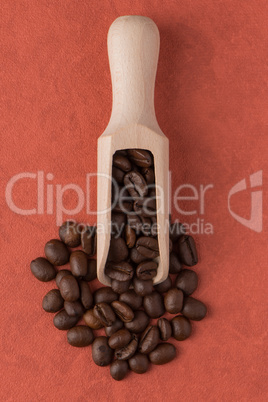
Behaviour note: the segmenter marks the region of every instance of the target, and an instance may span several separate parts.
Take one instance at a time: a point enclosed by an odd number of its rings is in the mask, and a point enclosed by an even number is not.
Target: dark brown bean
[[[60,266],[68,263],[69,259],[69,251],[65,244],[61,241],[57,239],[52,239],[46,243],[44,250],[46,257],[49,261],[52,264],[56,266]]]
[[[95,339],[92,345],[92,358],[96,365],[101,366],[106,366],[110,364],[112,362],[114,354],[113,350],[109,347],[108,342],[108,338],[104,336],[100,336]]]
[[[109,261],[113,261],[114,263],[118,263],[127,259],[128,257],[128,248],[124,239],[120,237],[118,238],[111,238],[109,251],[108,255],[108,259]]]
[[[154,286],[155,290],[156,290],[160,293],[164,293],[168,291],[170,288],[171,290],[172,285],[172,281],[169,275],[167,278],[167,279],[160,283]]]
[[[139,353],[137,353],[137,354],[130,358],[128,362],[129,364],[130,369],[134,372],[138,374],[142,374],[146,372],[148,369],[149,365],[149,361],[146,355]]]
[[[116,300],[118,300],[118,294],[117,294],[109,287],[101,287],[94,292],[94,302],[95,304],[103,302],[108,303],[110,303]]]
[[[164,303],[166,311],[172,314],[177,314],[182,310],[183,302],[183,292],[180,290],[176,288],[173,288],[169,290],[164,297]]]
[[[121,294],[119,298],[119,301],[121,301],[129,305],[132,309],[132,310],[136,310],[140,308],[142,305],[142,297],[136,294],[136,292],[132,289],[129,290]]]
[[[174,274],[175,274],[181,271],[182,267],[182,265],[179,260],[178,257],[175,253],[176,252],[172,252],[170,253],[169,262],[169,273]]]
[[[191,325],[190,321],[185,317],[181,315],[174,317],[171,321],[173,337],[177,340],[180,341],[182,341],[186,339],[190,336],[192,328]]]
[[[65,301],[64,302],[64,308],[68,315],[71,316],[76,316],[80,317],[83,315],[84,311],[84,309],[80,301],[71,302]]]
[[[152,279],[156,276],[157,272],[158,263],[154,261],[150,260],[152,261],[146,261],[142,262],[137,266],[136,271],[137,278],[143,280],[148,280]]]
[[[92,226],[85,226],[81,233],[81,242],[82,248],[85,253],[90,256],[93,256],[96,252],[96,227]]]
[[[125,261],[123,261],[116,263],[112,262],[108,262],[106,265],[105,269],[105,273],[109,278],[114,279],[120,281],[127,281],[131,279],[132,279],[134,272],[133,268],[129,263]]]
[[[141,172],[145,179],[148,185],[150,185],[154,184],[155,178],[154,171],[155,170],[149,167],[145,167],[141,169]]]
[[[115,352],[115,357],[119,360],[129,360],[135,353],[137,349],[138,345],[138,338],[135,336],[137,335],[132,334],[132,338],[128,344],[122,348],[116,349]]]
[[[133,208],[137,215],[141,215],[145,217],[151,217],[156,215],[156,202],[155,198],[145,197],[147,198],[139,198],[135,200],[133,204]]]
[[[115,381],[120,381],[124,379],[127,374],[128,370],[129,370],[127,361],[121,360],[116,360],[111,364],[110,369],[110,373],[113,379],[117,380]]]
[[[73,275],[66,275],[68,276],[63,276],[60,282],[59,287],[61,295],[62,296],[64,300],[72,302],[77,300],[79,298],[80,294],[79,287],[77,281],[74,277]]]
[[[111,304],[116,314],[123,322],[127,323],[132,321],[134,317],[134,313],[132,309],[125,303],[121,301],[113,301]]]
[[[140,254],[136,248],[134,247],[133,247],[130,252],[130,258],[134,263],[138,264],[142,262],[147,260],[147,257],[144,256]]]
[[[72,316],[74,317],[69,316],[65,310],[64,309],[60,311],[54,316],[53,321],[55,327],[60,330],[67,330],[75,326],[79,320],[80,317],[78,316]]]
[[[119,184],[123,184],[125,173],[124,171],[114,166],[112,168],[112,176],[116,181]]]
[[[172,333],[172,328],[170,322],[165,318],[159,318],[157,323],[160,333],[160,337],[162,341],[166,341],[171,337]]]
[[[158,343],[160,339],[160,336],[158,327],[151,325],[144,332],[141,336],[140,342],[139,345],[139,351],[144,354],[147,354],[154,350]]]
[[[197,321],[202,320],[205,316],[207,312],[207,309],[205,305],[200,301],[189,296],[190,297],[186,297],[184,301],[184,305],[182,310],[182,314],[188,318],[192,320],[196,320]]]
[[[91,310],[86,311],[83,316],[84,322],[85,320],[86,325],[95,330],[103,328],[103,326],[99,319],[93,314],[93,309],[89,309]]]
[[[184,225],[178,222],[174,222],[174,223],[170,225],[169,233],[171,241],[174,243],[175,242],[177,242],[178,238],[182,235],[186,233],[186,229],[185,229]]]
[[[125,323],[125,327],[130,331],[136,333],[140,333],[144,331],[148,325],[150,320],[150,319],[147,314],[143,311],[142,310],[138,310],[134,312],[134,317],[132,321],[127,323]]]
[[[56,279],[55,279],[57,287],[59,288],[59,286],[61,279],[65,276],[72,275],[71,271],[69,270],[64,269],[59,271],[58,272],[56,276]]]
[[[167,343],[161,343],[163,344],[159,344],[149,355],[150,362],[156,365],[160,365],[165,364],[171,361],[175,358],[176,354],[176,349],[173,344]]]
[[[128,248],[133,248],[135,246],[136,240],[136,234],[134,230],[134,229],[131,228],[130,225],[127,224],[125,227],[125,237],[126,243]]]
[[[151,154],[148,151],[139,149],[130,149],[128,150],[127,151],[128,155],[130,158],[137,166],[142,167],[149,167],[151,166],[153,162],[153,158]]]
[[[111,224],[111,236],[113,236],[117,237],[121,236],[124,230],[126,223],[126,215],[122,213],[112,213]]]
[[[93,342],[94,338],[94,335],[91,329],[87,326],[79,325],[68,330],[67,335],[67,339],[68,343],[72,346],[79,347],[85,347],[89,345]]]
[[[111,282],[111,287],[116,293],[121,294],[127,291],[128,290],[131,283],[131,280],[127,281],[118,281],[114,279]]]
[[[193,271],[188,269],[184,269],[178,274],[175,282],[175,286],[179,289],[181,289],[186,295],[190,295],[196,290],[198,283],[198,279],[197,274]]]
[[[59,290],[57,289],[52,289],[45,295],[43,299],[42,304],[43,309],[47,312],[52,312],[54,313],[62,309],[64,304],[64,300],[61,295]]]
[[[59,231],[59,236],[62,241],[69,247],[73,248],[79,246],[81,242],[81,236],[79,224],[75,222],[71,221],[66,221],[60,226]]]
[[[125,328],[123,328],[114,333],[109,339],[108,343],[111,348],[113,349],[117,349],[122,348],[129,344],[130,341],[132,337],[130,332]]]
[[[152,293],[153,291],[153,281],[151,280],[142,280],[135,277],[133,280],[133,286],[136,293],[140,296],[142,296],[142,297]]]
[[[139,172],[135,171],[132,171],[124,175],[124,184],[128,191],[131,196],[131,197],[135,198],[140,197],[145,197],[148,193],[148,189],[147,184],[144,178]]]
[[[136,243],[136,247],[139,253],[145,256],[149,259],[153,259],[159,256],[158,240],[154,238],[145,236],[139,238]]]
[[[183,235],[179,237],[179,238],[176,245],[179,258],[182,263],[188,266],[192,266],[197,264],[198,260],[197,252],[195,244],[195,242],[192,236],[187,235]]]
[[[32,274],[39,280],[43,282],[47,282],[50,281],[56,277],[57,272],[53,265],[45,258],[41,257],[37,258],[31,262],[30,266]]]
[[[165,309],[162,295],[155,291],[151,294],[145,296],[143,302],[143,306],[147,314],[152,318],[158,318],[164,314],[165,313]]]
[[[88,262],[87,255],[81,250],[76,250],[71,253],[70,258],[70,266],[72,274],[76,277],[85,276],[87,275],[88,267]]]
[[[96,318],[98,318],[101,323],[105,326],[111,326],[112,324],[116,319],[113,309],[111,308],[109,304],[105,303],[99,303],[95,305],[93,309],[93,314],[94,314]]]
[[[88,285],[88,283],[82,280],[79,281],[80,292],[80,296],[81,302],[85,309],[89,309],[92,307],[93,303],[93,297]]]
[[[96,260],[94,259],[88,259],[87,264],[87,274],[82,278],[87,282],[91,281],[97,278],[97,269]]]
[[[114,154],[113,159],[113,165],[118,168],[125,172],[129,172],[131,169],[131,163],[128,158],[122,155]]]
[[[123,328],[124,324],[123,323],[120,319],[117,318],[112,324],[111,326],[105,327],[105,332],[108,337],[109,337],[119,330]]]

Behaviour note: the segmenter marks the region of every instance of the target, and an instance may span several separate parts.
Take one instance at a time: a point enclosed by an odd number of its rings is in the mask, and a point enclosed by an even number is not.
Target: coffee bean
[[[189,320],[185,317],[181,315],[174,317],[171,321],[173,336],[176,340],[181,341],[185,340],[186,339],[190,336],[191,332],[191,324]]]
[[[117,349],[122,348],[129,344],[129,341],[130,343],[132,337],[130,332],[125,328],[123,329],[121,329],[113,334],[109,339],[108,343],[111,348],[113,349]]]
[[[105,326],[111,326],[113,322],[114,322],[116,318],[113,310],[108,303],[99,303],[95,305],[93,309],[93,314],[94,314],[96,318],[98,318],[101,323]]]
[[[144,354],[147,354],[154,350],[158,343],[160,339],[159,331],[158,327],[151,325],[144,332],[141,336],[141,337],[139,345],[139,351]]]
[[[100,336],[95,339],[92,345],[92,357],[95,364],[99,366],[106,366],[110,364],[112,362],[114,354],[113,349],[110,348],[108,344],[108,338],[104,336]]]
[[[149,167],[145,167],[141,169],[141,172],[146,181],[148,185],[150,185],[154,184],[155,180],[154,169],[153,169]]]
[[[132,198],[143,197],[145,197],[148,193],[148,189],[147,184],[144,178],[140,173],[135,171],[132,171],[124,175],[124,184]]]
[[[198,279],[197,274],[193,271],[188,269],[184,269],[178,274],[175,282],[175,286],[179,289],[181,289],[186,295],[190,295],[196,290],[198,283]]]
[[[169,241],[169,253],[171,253],[173,249],[173,244],[170,238]]]
[[[134,313],[132,309],[125,303],[121,301],[113,301],[111,304],[116,314],[123,322],[127,323],[132,321],[134,317]]]
[[[115,179],[118,184],[122,184],[124,180],[125,172],[122,170],[114,166],[112,168],[112,175],[113,179]]]
[[[182,308],[183,304],[183,293],[182,291],[177,289],[178,288],[173,288],[169,290],[164,297],[164,303],[166,311],[172,314],[176,314],[180,312]]]
[[[171,274],[175,274],[181,271],[182,267],[182,265],[179,260],[178,257],[175,253],[176,252],[172,252],[170,253],[169,262],[169,273]]]
[[[119,237],[120,238],[111,238],[109,251],[108,256],[108,260],[113,262],[118,263],[127,259],[128,257],[128,248],[123,238]]]
[[[132,289],[129,290],[121,294],[119,298],[119,301],[123,302],[129,305],[132,309],[133,310],[135,310],[139,309],[142,305],[142,297],[136,294],[136,292]]]
[[[55,327],[60,330],[67,330],[75,326],[79,320],[81,318],[78,316],[69,316],[65,310],[64,309],[60,311],[54,316],[53,321]]]
[[[207,312],[207,309],[205,305],[200,301],[189,296],[190,297],[186,297],[184,301],[184,305],[182,310],[182,314],[188,318],[192,320],[196,320],[197,321],[202,320],[205,316]]]
[[[115,236],[116,237],[121,236],[124,230],[126,223],[126,215],[122,213],[112,213],[111,224],[111,236]]]
[[[151,279],[155,277],[157,273],[157,269],[158,265],[155,261],[144,261],[139,264],[136,270],[136,274],[139,279],[143,280],[147,280]]]
[[[90,256],[93,256],[96,252],[96,227],[92,226],[85,226],[81,233],[81,242],[82,248],[85,253]]]
[[[133,280],[133,285],[134,289],[137,294],[137,295],[142,296],[142,297],[152,293],[153,291],[153,281],[151,280],[142,280],[135,277]]]
[[[31,262],[30,267],[32,274],[39,280],[43,282],[47,282],[55,278],[57,273],[56,269],[54,267],[47,259],[42,257],[37,258]]]
[[[84,313],[83,318],[86,324],[86,325],[95,330],[103,328],[103,325],[99,319],[94,315],[93,310],[94,309],[89,309],[91,310],[88,310]]]
[[[153,162],[153,159],[152,154],[145,150],[135,149],[130,149],[128,150],[127,151],[128,155],[130,158],[137,166],[142,167],[149,167],[151,166]]]
[[[180,236],[186,233],[186,229],[185,229],[184,225],[178,222],[176,222],[170,225],[169,234],[170,238],[173,243],[177,241]]]
[[[176,355],[176,349],[173,344],[167,343],[162,343],[157,346],[149,355],[149,359],[153,364],[158,365],[166,364],[174,359]]]
[[[167,278],[167,279],[160,283],[154,286],[155,290],[156,290],[160,293],[164,293],[168,291],[170,288],[171,290],[172,285],[172,281],[169,275]]]
[[[109,278],[114,279],[120,281],[125,281],[130,280],[133,276],[134,272],[133,268],[128,262],[124,261],[116,263],[111,262],[107,263],[105,269],[105,273]]]
[[[149,259],[153,259],[159,256],[158,240],[154,238],[150,237],[141,237],[137,240],[136,245],[136,247],[139,253],[145,256]]]
[[[68,276],[63,276],[60,282],[59,287],[61,295],[62,296],[64,300],[72,302],[77,300],[79,298],[80,294],[79,287],[77,281],[74,277],[73,275],[66,275]]]
[[[69,270],[64,269],[59,271],[58,272],[56,276],[56,279],[55,279],[57,287],[59,288],[59,286],[61,279],[65,276],[72,275],[71,271]]]
[[[52,239],[46,243],[44,250],[46,257],[49,261],[52,264],[56,266],[60,266],[68,263],[69,259],[69,251],[65,244],[61,241],[57,239]]]
[[[128,201],[123,201],[120,199],[114,206],[113,204],[113,209],[112,207],[113,212],[118,213],[122,213],[126,214],[132,211],[132,202]]]
[[[121,360],[116,360],[111,364],[110,369],[110,373],[113,379],[117,380],[115,381],[120,381],[124,379],[129,369],[128,370],[128,365],[127,361]]]
[[[84,276],[88,275],[87,274],[88,268],[88,263],[87,256],[84,252],[80,250],[75,250],[77,251],[72,252],[70,256],[70,266],[72,274],[77,277]]]
[[[142,374],[146,372],[148,369],[149,365],[149,361],[146,355],[139,353],[137,353],[137,354],[130,358],[128,362],[129,364],[130,369],[134,372],[138,374]]]
[[[111,287],[116,293],[121,294],[127,291],[128,290],[131,283],[131,280],[125,281],[118,281],[114,279],[111,282]]]
[[[197,264],[198,260],[198,258],[194,239],[190,236],[186,235],[181,235],[183,236],[180,236],[176,244],[179,258],[182,263],[188,266],[192,266]]]
[[[132,338],[128,344],[122,348],[116,349],[115,352],[115,357],[119,360],[127,360],[131,358],[135,353],[137,349],[138,345],[138,337],[137,339],[136,335],[132,334]]]
[[[146,257],[139,253],[137,249],[135,247],[131,249],[130,254],[130,258],[134,263],[138,264],[142,262],[147,260],[147,257]]]
[[[81,237],[80,228],[78,224],[72,221],[66,221],[60,226],[59,231],[59,236],[62,241],[69,247],[73,248],[79,246],[81,242]]]
[[[94,259],[88,259],[87,262],[87,272],[83,279],[87,282],[91,281],[97,278],[97,269],[96,260]]]
[[[143,302],[143,306],[147,314],[152,318],[158,318],[164,314],[165,313],[165,309],[162,295],[155,291],[151,294],[145,296]]]
[[[162,341],[166,341],[171,337],[172,333],[172,328],[170,322],[165,318],[159,318],[157,324],[158,327],[160,332],[160,337]]]
[[[123,323],[120,319],[116,318],[116,319],[112,324],[111,326],[105,327],[105,332],[108,337],[112,336],[114,333],[123,328],[124,324]]]
[[[94,335],[92,331],[89,327],[83,325],[79,325],[68,330],[67,335],[67,339],[68,343],[72,346],[79,347],[85,347],[89,345],[93,342],[94,338]]]
[[[119,169],[120,169],[125,172],[129,172],[131,169],[131,163],[128,158],[122,155],[115,154],[113,157],[113,165]]]
[[[64,304],[64,301],[58,289],[52,289],[45,295],[42,302],[42,306],[45,311],[48,312],[54,313],[62,309]]]
[[[150,320],[150,319],[147,314],[143,311],[142,310],[138,310],[134,312],[134,317],[132,321],[127,323],[125,323],[125,327],[130,331],[136,333],[140,333],[144,331],[148,325]]]
[[[118,295],[109,287],[101,287],[94,292],[94,302],[95,304],[103,302],[108,303],[108,304],[116,300],[118,300]]]
[[[145,217],[149,217],[157,215],[156,214],[156,202],[155,198],[152,198],[149,197],[145,198],[139,198],[133,202],[133,208],[137,215],[141,215]]]
[[[64,308],[68,315],[71,316],[76,316],[80,317],[83,315],[84,311],[84,309],[80,301],[71,302],[65,301],[64,302]]]
[[[136,234],[134,230],[127,224],[125,227],[125,237],[126,243],[128,248],[131,248],[135,246],[136,240]]]
[[[89,309],[92,307],[93,303],[93,297],[88,285],[88,283],[82,280],[79,281],[80,292],[80,296],[81,302],[85,309]]]

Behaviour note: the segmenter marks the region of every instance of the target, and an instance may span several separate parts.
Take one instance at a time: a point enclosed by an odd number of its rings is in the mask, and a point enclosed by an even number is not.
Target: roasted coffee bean
[[[46,243],[44,250],[46,257],[49,261],[52,264],[56,266],[60,266],[68,263],[69,259],[69,251],[65,244],[61,241],[57,239],[52,239]]]
[[[77,281],[73,275],[66,275],[68,276],[63,276],[60,282],[59,287],[61,295],[62,296],[64,300],[72,302],[77,300],[79,298],[80,294],[79,287]]]
[[[149,167],[151,166],[153,162],[153,158],[150,152],[146,151],[147,150],[135,149],[131,149],[127,150],[128,155],[130,158],[137,166],[142,167]]]
[[[185,317],[181,315],[174,317],[171,321],[173,337],[177,340],[180,341],[182,341],[186,339],[190,336],[191,332],[191,324],[189,320]]]
[[[132,289],[129,290],[121,294],[119,298],[119,301],[121,301],[129,305],[132,309],[132,310],[136,310],[140,308],[142,305],[142,297],[136,294],[136,292]]]
[[[113,309],[111,308],[109,304],[105,303],[99,303],[95,305],[93,309],[93,314],[94,314],[96,318],[98,318],[101,323],[105,326],[111,326],[112,324],[116,319]]]
[[[112,213],[111,224],[111,236],[115,236],[116,237],[121,236],[124,230],[126,223],[126,215],[122,213]]]
[[[80,228],[78,224],[72,221],[66,221],[60,226],[59,231],[59,236],[62,241],[69,247],[73,248],[79,246],[81,242],[81,237]]]
[[[67,340],[70,345],[77,347],[85,347],[89,345],[93,342],[94,338],[94,335],[92,331],[88,326],[80,325],[79,325],[68,330],[67,335]]]
[[[173,244],[170,238],[169,241],[169,253],[171,253],[173,249]]]
[[[61,295],[59,290],[57,289],[52,289],[45,295],[42,302],[42,306],[45,311],[48,312],[54,313],[62,309],[64,304],[64,300]]]
[[[138,198],[138,199],[134,201],[133,206],[134,211],[138,214],[136,215],[141,215],[145,217],[149,217],[157,215],[156,214],[156,201],[154,198],[150,198],[149,197],[145,198]]]
[[[142,374],[146,372],[148,369],[149,365],[149,361],[146,355],[139,353],[137,353],[137,354],[130,358],[128,362],[129,364],[130,369],[134,372],[138,374]]]
[[[71,271],[70,270],[66,270],[65,269],[58,271],[58,272],[56,276],[56,279],[55,279],[57,287],[59,288],[59,286],[61,279],[65,276],[72,275]]]
[[[164,293],[168,291],[170,288],[171,290],[172,285],[172,281],[169,275],[167,278],[167,279],[160,283],[154,286],[155,290],[156,290],[160,293]]]
[[[84,322],[85,320],[86,325],[95,330],[103,328],[103,325],[98,318],[94,315],[93,310],[94,309],[89,309],[91,310],[86,311],[83,316]]]
[[[145,167],[141,169],[141,172],[146,181],[148,185],[150,185],[154,184],[155,178],[154,171],[155,170],[149,167]]]
[[[205,316],[207,312],[207,309],[205,305],[200,301],[191,297],[186,297],[184,301],[182,312],[183,315],[192,320],[196,320],[197,321],[202,320]]]
[[[145,256],[149,259],[153,259],[159,256],[158,240],[154,238],[150,237],[141,237],[137,240],[136,245],[136,247],[139,253]]]
[[[159,331],[158,327],[151,325],[144,332],[141,336],[141,338],[139,344],[139,351],[144,354],[147,354],[154,350],[158,343],[160,339]]]
[[[172,252],[170,253],[169,262],[169,273],[171,274],[175,274],[181,271],[182,267],[182,265],[179,260],[178,257],[175,253],[176,252]]]
[[[118,300],[118,295],[109,287],[104,287],[97,289],[94,293],[94,302],[95,304],[103,302],[108,303],[110,303],[116,300]]]
[[[133,248],[135,246],[136,240],[136,234],[134,230],[127,224],[125,227],[125,237],[126,243],[128,248]]]
[[[113,165],[119,169],[120,169],[125,172],[129,172],[131,169],[132,168],[131,163],[128,158],[122,155],[118,154],[114,154],[113,159]]]
[[[115,381],[120,381],[124,379],[127,374],[129,370],[127,361],[121,360],[116,360],[111,364],[110,369],[110,373],[113,379],[117,380]]]
[[[87,264],[87,274],[82,278],[87,282],[88,282],[93,280],[97,278],[97,269],[96,260],[92,259],[88,259]]]
[[[164,303],[166,311],[172,314],[177,314],[182,310],[183,302],[183,292],[180,290],[176,288],[173,288],[169,290],[164,297]]]
[[[108,337],[112,336],[114,333],[123,328],[124,324],[123,323],[120,319],[117,318],[113,323],[111,326],[105,327],[105,332]]]
[[[149,359],[153,364],[158,365],[166,364],[174,359],[176,355],[176,349],[173,344],[167,343],[162,343],[157,346],[149,355]]]
[[[141,262],[136,269],[136,274],[139,279],[143,280],[147,280],[152,279],[156,276],[157,272],[158,263],[154,261],[143,261],[145,262]]]
[[[171,224],[169,230],[169,234],[170,238],[173,243],[177,241],[180,236],[185,234],[186,233],[186,229],[185,229],[184,225],[178,222],[174,222],[176,223]]]
[[[120,237],[118,238],[111,238],[110,245],[110,247],[108,255],[108,260],[113,262],[118,263],[127,259],[128,257],[128,248],[124,239]]]
[[[131,249],[130,254],[130,258],[134,263],[138,264],[142,262],[147,260],[147,257],[146,257],[139,253],[137,249],[135,247]]]
[[[114,279],[111,282],[111,287],[116,293],[121,294],[125,292],[129,289],[131,282],[131,280],[125,281],[118,281]]]
[[[128,262],[124,261],[116,263],[112,262],[107,263],[105,269],[105,273],[109,278],[114,279],[120,281],[126,281],[130,280],[133,276],[134,272],[133,268]]]
[[[119,360],[129,360],[135,353],[137,349],[138,345],[138,338],[135,336],[137,335],[132,334],[132,338],[128,344],[122,348],[116,349],[115,352],[115,357]]]
[[[88,283],[82,280],[79,281],[80,292],[80,296],[81,302],[85,309],[89,309],[92,307],[93,303],[93,297],[88,285]]]
[[[135,277],[133,280],[133,285],[134,289],[137,294],[137,295],[142,296],[142,297],[152,293],[153,291],[153,281],[151,280],[142,280]]]
[[[132,202],[128,201],[124,201],[120,200],[118,202],[114,204],[112,208],[113,212],[118,213],[122,213],[127,214],[132,211]]]
[[[125,323],[125,327],[130,331],[136,333],[140,333],[144,331],[148,325],[150,320],[150,319],[147,314],[143,311],[142,310],[138,310],[134,312],[134,317],[132,321],[127,323]]]
[[[65,310],[64,309],[60,311],[54,316],[53,321],[55,327],[60,330],[67,330],[75,326],[79,320],[81,318],[78,316],[69,316]]]
[[[123,322],[127,323],[132,321],[134,317],[134,313],[130,306],[125,303],[121,301],[113,301],[111,304],[116,314]]]
[[[92,357],[95,364],[99,366],[105,366],[109,365],[112,361],[113,359],[114,353],[113,349],[110,348],[108,344],[108,338],[104,336],[100,336],[95,339],[92,345]]]
[[[123,329],[121,329],[113,334],[109,339],[108,343],[111,348],[114,349],[122,348],[129,344],[129,341],[130,343],[132,337],[130,332],[125,328]]]
[[[198,283],[198,279],[197,274],[193,271],[188,269],[184,269],[178,274],[175,282],[175,286],[179,289],[181,289],[186,295],[190,295],[196,290]]]
[[[115,179],[118,184],[123,184],[125,173],[125,172],[118,168],[114,166],[112,168],[112,175],[113,179]]]
[[[145,310],[146,313],[152,318],[158,318],[164,314],[165,313],[165,309],[162,295],[155,291],[151,294],[145,296],[143,302],[143,306]]]
[[[170,322],[165,318],[159,318],[157,324],[160,333],[160,337],[162,341],[166,341],[171,337],[172,333],[172,328]]]
[[[197,264],[198,260],[198,258],[194,239],[190,236],[186,235],[183,235],[179,237],[179,238],[176,245],[179,258],[182,263],[188,266],[192,266]]]
[[[80,301],[71,302],[65,301],[64,302],[64,308],[68,315],[71,316],[76,316],[80,317],[83,315],[84,311],[84,309]]]
[[[143,197],[145,197],[148,193],[148,189],[147,184],[144,178],[139,172],[135,171],[132,171],[124,175],[124,184],[132,198]]]
[[[30,266],[32,274],[39,280],[43,282],[47,282],[50,281],[56,277],[57,272],[53,265],[45,258],[41,257],[37,258],[31,262]]]
[[[96,252],[96,227],[92,226],[85,226],[81,233],[81,242],[82,248],[85,253],[90,256],[93,256]]]
[[[76,250],[71,253],[70,258],[70,266],[72,274],[76,277],[85,276],[87,275],[88,267],[88,261],[87,256],[84,252],[80,250]]]

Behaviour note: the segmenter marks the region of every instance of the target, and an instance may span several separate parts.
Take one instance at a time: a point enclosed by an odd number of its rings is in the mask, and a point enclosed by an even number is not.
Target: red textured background
[[[267,361],[267,195],[264,191],[263,231],[257,233],[241,225],[228,213],[227,202],[228,192],[234,184],[258,170],[263,170],[263,192],[267,186],[267,59],[268,9],[266,1],[211,0],[181,1],[57,0],[1,0],[1,153],[0,163],[1,169],[0,235],[1,239],[1,339],[0,390],[1,400],[14,401],[125,401],[147,400],[214,401],[265,401],[268,396],[265,372]],[[195,234],[201,261],[196,268],[201,282],[195,295],[208,305],[208,315],[202,322],[193,324],[193,335],[185,342],[177,343],[178,358],[166,366],[152,368],[143,376],[131,374],[121,384],[112,380],[108,369],[94,366],[91,356],[91,347],[80,350],[67,345],[65,333],[54,329],[51,316],[41,309],[43,295],[55,285],[38,282],[31,274],[29,264],[34,257],[42,255],[45,242],[57,234],[55,208],[52,214],[21,216],[8,209],[4,193],[9,179],[17,173],[42,171],[54,174],[53,186],[75,183],[85,190],[85,174],[96,171],[96,155],[97,139],[108,123],[111,107],[111,87],[106,45],[107,29],[117,16],[139,14],[151,17],[160,28],[161,48],[156,84],[156,112],[160,126],[170,140],[170,166],[172,173],[173,190],[182,183],[189,183],[199,188],[200,184],[215,186],[206,194],[205,215],[179,217],[187,222],[194,222],[199,217],[213,224],[214,235]],[[14,187],[13,200],[22,208],[34,208],[36,204],[36,181],[23,179]],[[250,195],[248,191],[233,197],[232,208],[243,217],[250,218]],[[76,207],[76,194],[69,191],[63,199],[67,208]],[[75,217],[81,221],[94,223],[94,217],[87,215],[85,208]],[[193,210],[199,205],[194,201],[181,204],[184,209]],[[96,206],[96,190],[93,186],[91,194],[92,206]]]

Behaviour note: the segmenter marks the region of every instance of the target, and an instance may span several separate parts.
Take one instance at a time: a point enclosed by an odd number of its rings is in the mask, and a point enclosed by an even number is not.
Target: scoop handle
[[[110,123],[115,123],[123,126],[134,123],[143,124],[148,126],[154,129],[159,128],[155,115],[154,104],[154,89],[159,51],[159,32],[155,23],[148,17],[130,15],[117,18],[110,27],[108,34],[108,51],[113,93],[113,105]]]

